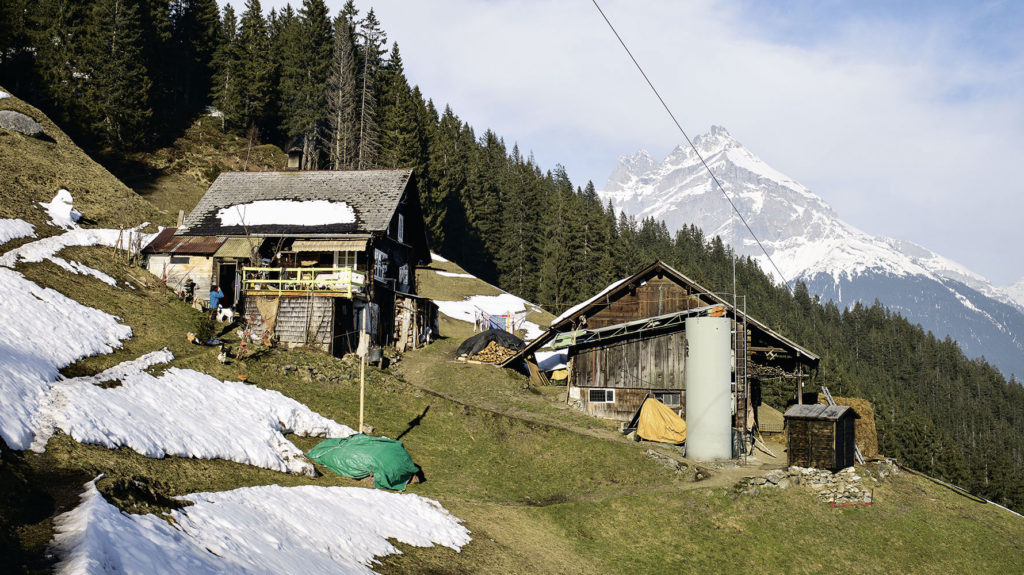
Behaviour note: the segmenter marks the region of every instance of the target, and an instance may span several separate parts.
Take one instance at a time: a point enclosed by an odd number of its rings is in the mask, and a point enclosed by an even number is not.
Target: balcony
[[[308,267],[290,268],[242,267],[242,288],[246,294],[259,295],[316,295],[330,297],[342,297],[351,299],[355,295],[365,294],[366,280],[365,274],[348,267]]]

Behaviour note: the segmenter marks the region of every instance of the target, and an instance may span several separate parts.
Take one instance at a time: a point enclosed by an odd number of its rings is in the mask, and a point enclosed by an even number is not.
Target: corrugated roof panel
[[[217,252],[226,240],[222,238],[203,236],[174,236],[174,228],[166,228],[145,248],[144,253],[192,255],[202,255],[211,256]]]
[[[251,254],[252,248],[258,249],[263,242],[263,238],[228,238],[214,255],[214,257],[225,258],[249,258]]]

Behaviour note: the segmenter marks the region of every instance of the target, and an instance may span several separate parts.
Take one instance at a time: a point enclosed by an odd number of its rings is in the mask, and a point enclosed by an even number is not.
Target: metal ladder
[[[821,388],[830,406],[835,406],[836,404],[830,392],[827,387],[823,386]],[[865,461],[858,446],[855,441],[854,447],[855,457],[858,463],[865,464]]]

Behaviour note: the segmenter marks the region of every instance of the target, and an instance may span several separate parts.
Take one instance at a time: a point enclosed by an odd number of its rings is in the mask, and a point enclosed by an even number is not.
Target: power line
[[[633,55],[624,41],[599,5],[596,0],[591,1],[599,12],[642,76],[689,145],[693,150],[717,186],[729,203],[734,213],[739,216],[740,220],[754,239],[789,291],[792,291],[785,276],[768,253],[762,243],[750,227],[748,223],[720,182],[708,165],[687,134],[642,67]]]

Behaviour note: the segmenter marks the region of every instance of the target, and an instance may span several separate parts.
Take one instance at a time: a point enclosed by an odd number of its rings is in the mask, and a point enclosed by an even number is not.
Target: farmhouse
[[[805,374],[816,367],[820,357],[769,328],[661,261],[652,263],[635,274],[610,285],[594,297],[573,307],[555,320],[549,330],[504,364],[508,366],[519,361],[536,362],[535,354],[543,348],[567,349],[569,362],[568,397],[575,405],[595,416],[628,421],[649,393],[685,417],[686,382],[684,377],[687,346],[686,319],[696,317],[726,317],[732,320],[731,397],[734,428],[750,430],[756,417],[754,410],[759,402],[761,384],[771,379],[784,379],[799,387]]]
[[[149,268],[158,275],[165,272],[169,286],[177,286],[187,274],[197,286],[196,297],[205,302],[212,284],[219,284],[228,302],[245,314],[255,332],[273,334],[282,344],[314,346],[338,355],[355,350],[360,332],[366,330],[374,344],[417,348],[437,333],[437,309],[431,301],[416,296],[414,266],[430,262],[428,242],[412,170],[335,171],[230,172],[221,174],[179,228],[149,250]]]

